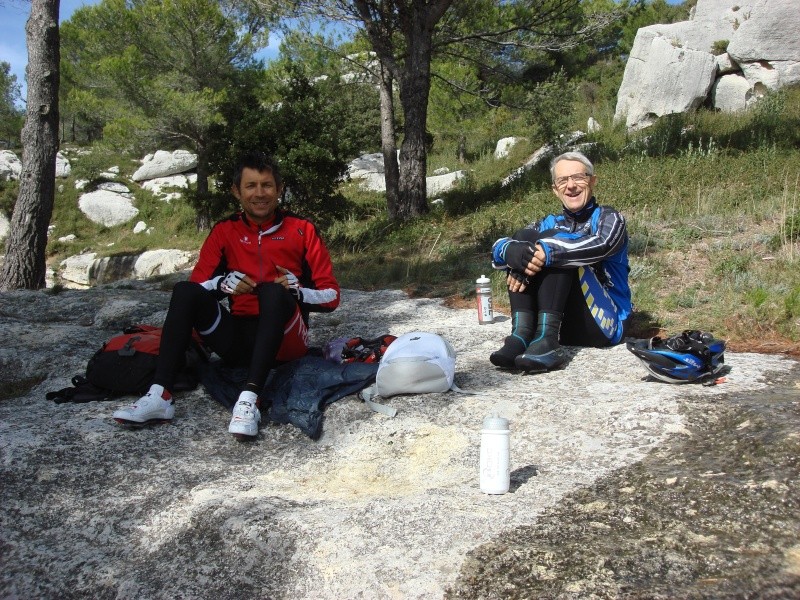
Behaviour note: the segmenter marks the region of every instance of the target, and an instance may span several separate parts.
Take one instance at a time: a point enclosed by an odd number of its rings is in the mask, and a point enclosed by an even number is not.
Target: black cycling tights
[[[176,373],[183,364],[193,329],[200,333],[204,342],[230,366],[249,366],[246,389],[259,393],[265,382],[270,369],[276,365],[275,358],[281,346],[285,325],[295,314],[296,302],[292,295],[278,283],[260,283],[256,290],[258,296],[260,317],[235,317],[219,304],[214,294],[195,282],[182,281],[174,286],[169,308],[164,324],[158,362],[154,382],[170,390]]]
[[[559,338],[564,345],[600,347],[610,346],[610,341],[604,334],[591,314],[581,289],[577,268],[564,268],[546,267],[532,277],[524,292],[508,292],[511,312],[528,312],[537,315],[539,311],[557,312],[563,314]],[[552,232],[538,232],[532,229],[524,229],[514,234],[514,239],[534,242]]]

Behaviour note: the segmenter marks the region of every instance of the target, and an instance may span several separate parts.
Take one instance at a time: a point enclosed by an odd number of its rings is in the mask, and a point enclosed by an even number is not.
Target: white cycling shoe
[[[147,393],[134,404],[129,407],[115,411],[112,416],[119,423],[125,425],[144,425],[169,422],[173,419],[175,411],[174,402],[170,393],[161,386],[153,384]]]
[[[257,396],[254,392],[246,391],[242,391],[233,409],[233,415],[229,425],[228,431],[240,440],[251,439],[258,435],[259,424],[261,419],[260,412],[257,406]]]

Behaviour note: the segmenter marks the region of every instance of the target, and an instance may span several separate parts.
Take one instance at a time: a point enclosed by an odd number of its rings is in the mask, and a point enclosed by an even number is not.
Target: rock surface
[[[143,279],[155,276],[173,274],[191,266],[197,260],[197,252],[193,252],[175,249],[157,249],[143,252],[139,254],[117,255],[98,258],[96,253],[86,253],[72,256],[61,261],[58,273],[58,283],[64,287],[81,289],[93,285],[128,279]]]
[[[563,371],[529,376],[499,372],[486,359],[508,333],[509,321],[501,315],[494,324],[479,326],[474,310],[446,308],[437,300],[409,299],[402,291],[343,292],[342,308],[328,315],[312,315],[312,339],[318,346],[335,337],[425,330],[442,334],[458,351],[456,383],[468,392],[396,397],[386,400],[400,411],[394,420],[373,412],[352,395],[326,409],[323,437],[315,443],[290,425],[264,425],[256,443],[238,444],[227,433],[229,414],[201,389],[179,396],[174,424],[135,431],[119,428],[109,414],[132,399],[75,405],[48,402],[44,393],[66,386],[104,339],[131,322],[162,323],[172,284],[153,281],[120,282],[83,291],[2,293],[0,324],[0,492],[0,596],[11,598],[441,598],[618,597],[626,577],[636,581],[640,598],[669,597],[669,582],[702,577],[694,562],[735,558],[743,573],[770,558],[793,558],[787,539],[797,540],[797,445],[797,400],[781,404],[781,421],[746,415],[746,406],[794,373],[794,361],[777,356],[729,353],[727,382],[717,386],[673,386],[644,379],[645,371],[626,349],[570,349],[571,361]],[[512,490],[504,496],[485,496],[478,489],[479,430],[483,418],[496,410],[512,423]],[[739,498],[768,512],[750,523],[730,522],[716,502]],[[772,433],[793,452],[779,464],[750,441]],[[661,495],[673,501],[672,512],[655,519],[646,510]],[[765,522],[771,527],[751,545],[735,533]],[[733,446],[709,443],[708,423],[718,423]],[[680,451],[684,448],[711,461],[695,473]],[[740,485],[724,474],[737,465],[757,473]],[[698,493],[703,483],[726,482],[721,498]],[[666,459],[688,469],[682,474],[660,473],[658,465]],[[619,551],[609,547],[617,538],[630,542]],[[608,549],[592,555],[593,543]]]

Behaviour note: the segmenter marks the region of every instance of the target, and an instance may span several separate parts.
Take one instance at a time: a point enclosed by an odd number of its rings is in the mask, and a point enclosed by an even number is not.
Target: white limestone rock
[[[123,224],[136,217],[140,211],[133,204],[132,198],[128,195],[121,194],[105,190],[98,190],[80,195],[79,208],[89,220],[107,227],[111,227]]]
[[[689,20],[680,23],[651,25],[640,29],[637,33],[618,95],[614,121],[624,120],[630,129],[649,125],[658,117],[666,114],[693,110],[705,101],[710,93],[716,106],[722,110],[739,110],[743,101],[747,107],[767,91],[800,82],[800,15],[796,0],[753,0],[749,2],[737,2],[733,0],[699,0]],[[749,87],[745,91],[741,80],[721,79],[735,74],[744,77]],[[725,53],[713,57],[713,67],[705,55],[718,53],[723,46]]]
[[[63,281],[80,286],[87,287],[90,285],[90,270],[96,258],[97,253],[87,253],[69,257],[61,261],[58,276]]]
[[[58,275],[62,283],[69,287],[85,288],[99,284],[104,284],[125,279],[145,279],[159,275],[166,275],[190,268],[196,259],[197,253],[174,249],[158,249],[135,255],[120,255],[97,258],[97,253],[87,253],[69,257],[60,263],[61,268]]]
[[[22,163],[15,153],[9,150],[0,150],[0,178],[1,178],[7,181],[12,180],[18,180],[22,169]]]
[[[145,279],[153,276],[171,274],[189,268],[192,264],[196,257],[196,253],[174,249],[159,249],[157,250],[147,251],[138,256],[135,261],[133,266],[132,277],[136,279]]]
[[[615,120],[625,119],[626,127],[635,129],[650,125],[660,116],[694,110],[704,102],[714,82],[716,73],[716,61],[714,55],[708,52],[683,48],[662,36],[642,34],[643,28],[637,34],[618,95]]]
[[[0,241],[5,240],[9,234],[10,228],[10,222],[8,217],[0,210]]]
[[[497,160],[508,157],[509,153],[514,146],[525,139],[520,137],[504,137],[497,141],[494,153],[494,158]]]
[[[142,183],[142,188],[147,190],[157,196],[163,195],[167,192],[163,190],[173,188],[188,189],[189,185],[189,178],[183,174],[176,175],[151,179]],[[196,173],[195,175],[195,182],[196,180]]]
[[[352,161],[348,167],[348,173],[351,179],[357,179],[368,178],[375,174],[384,174],[384,166],[383,155],[380,153],[372,153],[360,156]]]
[[[750,85],[744,76],[738,74],[728,74],[718,79],[712,91],[713,106],[717,109],[726,112],[735,112],[745,110],[752,102],[754,97]]]
[[[132,180],[138,182],[149,180],[161,177],[166,177],[186,172],[196,168],[197,164],[197,155],[185,150],[176,150],[172,152],[163,151],[159,150],[154,154],[146,156],[143,160],[143,165],[132,175]]]
[[[297,427],[264,422],[256,442],[245,447],[227,434],[230,412],[213,400],[205,386],[179,394],[174,424],[131,431],[122,430],[110,416],[114,410],[131,405],[135,396],[76,405],[43,401],[44,393],[66,387],[101,343],[129,323],[162,324],[171,295],[158,283],[128,281],[75,293],[7,292],[2,297],[4,320],[0,333],[0,385],[11,392],[0,403],[0,430],[3,442],[3,539],[22,560],[5,560],[0,575],[4,597],[167,598],[422,599],[445,598],[463,576],[465,561],[482,547],[524,530],[542,531],[542,515],[563,513],[564,500],[656,456],[673,454],[692,441],[707,419],[691,416],[688,405],[704,416],[744,395],[754,403],[770,401],[778,383],[796,380],[796,362],[784,356],[725,352],[730,371],[723,386],[671,385],[646,380],[644,369],[623,344],[612,348],[568,348],[570,366],[550,373],[520,377],[494,368],[486,358],[508,336],[510,316],[498,312],[496,324],[479,325],[473,308],[450,309],[438,298],[410,298],[400,290],[344,291],[337,312],[311,314],[310,344],[320,347],[333,338],[428,331],[442,335],[456,349],[456,384],[470,394],[397,395],[389,401],[399,411],[394,420],[373,412],[354,394],[326,406],[321,437],[312,443]],[[493,497],[480,493],[478,466],[481,422],[496,411],[512,423],[512,493]],[[710,554],[748,543],[728,536],[718,541],[702,539]],[[629,482],[631,498],[652,496],[653,480]],[[626,503],[624,514],[648,517],[649,504]],[[611,571],[597,575],[603,564],[585,576],[610,581],[608,598],[617,592]],[[589,597],[578,584],[560,597]],[[705,476],[719,476],[718,462],[710,462]],[[702,462],[692,463],[688,474],[702,473]],[[574,504],[587,511],[599,510],[594,503]],[[744,480],[741,494],[770,492],[749,489]],[[524,589],[508,597],[535,597]],[[690,515],[678,524],[691,532]],[[29,379],[38,385],[9,385]]]
[[[752,87],[759,83],[770,89],[775,89],[800,82],[800,16],[797,0],[754,0],[748,18],[742,21],[730,41],[727,50],[734,61],[740,65],[745,76]]]
[[[449,173],[443,175],[427,177],[426,180],[426,191],[428,197],[436,196],[455,188],[460,180],[464,178],[466,174],[464,170],[460,170]]]
[[[119,194],[129,194],[130,190],[127,186],[121,183],[117,182],[101,182],[97,187],[97,189],[112,192]]]
[[[56,177],[63,178],[69,177],[71,173],[71,164],[67,158],[62,152],[58,152],[56,156],[56,169],[55,173]]]

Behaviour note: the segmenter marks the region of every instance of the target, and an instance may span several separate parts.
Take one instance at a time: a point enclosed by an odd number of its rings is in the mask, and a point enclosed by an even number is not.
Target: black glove
[[[530,242],[516,241],[509,242],[505,251],[505,261],[507,266],[516,271],[524,272],[534,255],[535,249]]]

